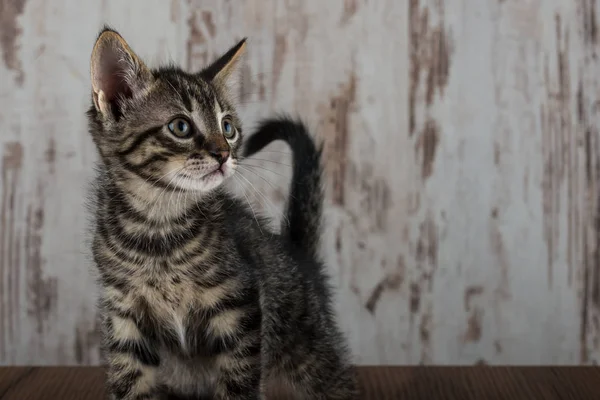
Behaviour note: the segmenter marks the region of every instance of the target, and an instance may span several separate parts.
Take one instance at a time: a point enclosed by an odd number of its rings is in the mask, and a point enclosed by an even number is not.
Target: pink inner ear
[[[128,98],[132,96],[131,89],[123,77],[120,75],[118,70],[115,70],[108,73],[102,77],[102,85],[106,98],[109,102],[113,102],[123,97]]]
[[[112,103],[122,97],[128,98],[132,96],[131,88],[125,78],[125,70],[126,66],[124,61],[119,61],[116,54],[109,49],[105,49],[102,54],[101,63],[100,86],[101,90],[104,92],[106,100]]]

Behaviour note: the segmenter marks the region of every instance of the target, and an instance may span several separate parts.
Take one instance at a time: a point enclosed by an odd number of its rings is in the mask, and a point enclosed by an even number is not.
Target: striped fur
[[[281,236],[267,231],[243,202],[229,194],[221,184],[235,173],[242,139],[242,127],[232,102],[232,75],[244,42],[238,44],[201,73],[189,74],[174,67],[149,70],[117,33],[107,27],[99,37],[92,56],[92,106],[88,113],[90,130],[100,156],[91,205],[95,221],[92,251],[98,274],[104,357],[107,365],[107,388],[113,399],[261,399],[268,378],[286,379],[303,399],[356,399],[355,383],[345,342],[335,322],[326,276],[316,254],[321,204],[319,154],[301,123],[277,119],[277,128],[303,140],[302,158],[295,157],[294,182],[302,180],[301,171],[309,172],[309,193],[305,193],[306,207],[291,202],[289,214],[298,216]],[[256,151],[279,136],[272,134],[268,120],[250,140]],[[169,124],[175,117],[188,120],[191,134],[180,138]],[[233,123],[236,135],[228,138],[223,120]],[[294,224],[312,220],[311,228],[299,230]],[[292,194],[300,195],[298,184],[292,184]]]

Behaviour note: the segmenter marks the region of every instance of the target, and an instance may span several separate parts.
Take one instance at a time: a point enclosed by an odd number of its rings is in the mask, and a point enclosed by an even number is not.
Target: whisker
[[[291,168],[293,166],[288,164],[272,160],[267,159],[263,159],[251,157],[247,157],[242,160],[249,160],[260,161],[269,162],[277,164],[286,166]]]
[[[267,179],[255,171],[254,171],[250,169],[246,167],[248,166],[238,165],[243,171],[247,171],[252,173],[260,178],[266,182],[273,190],[278,191],[282,188],[278,188],[274,185]],[[295,197],[290,194],[289,195],[289,196],[295,199]]]
[[[244,190],[243,185],[241,185],[241,189],[242,193],[246,199],[251,210],[255,220],[257,223],[259,230],[261,233],[262,236],[263,234],[263,233],[253,208]],[[237,175],[233,175],[234,178],[236,178],[236,184],[237,182],[239,186],[240,185],[239,181],[236,176]]]
[[[174,172],[179,172],[178,170],[182,169],[183,167],[179,168],[173,168],[175,169],[169,171],[165,174],[160,177],[155,179],[154,180],[152,176],[150,176],[138,185],[136,187],[134,190],[139,190],[144,184],[149,182],[153,183],[157,183],[165,177],[170,174]]]
[[[170,213],[171,207],[171,202],[175,194],[179,193],[179,186],[177,185],[178,181],[181,181],[181,177],[177,177],[177,178],[174,183],[175,189],[170,192],[167,204],[167,207],[165,211],[168,213]]]
[[[169,188],[174,179],[176,179],[178,175],[176,174],[185,168],[183,167],[180,168],[175,170],[175,174],[159,194],[154,197],[152,201],[154,202],[154,203],[151,210],[150,209],[149,217],[152,218],[152,216],[157,205],[164,194],[167,188]]]
[[[257,188],[245,177],[241,174],[239,176],[245,180],[252,188],[252,189],[264,199],[266,200],[268,204],[277,210],[277,208],[271,200],[267,197]],[[278,212],[286,222],[289,226],[289,221],[283,212]]]
[[[176,90],[174,86],[167,80],[166,81],[171,87],[178,96],[182,102],[183,103],[184,101],[182,96],[180,92]]]
[[[182,188],[177,196],[176,205],[176,209],[178,203],[181,208],[181,210],[177,210],[177,216],[182,215],[182,213],[185,207],[185,203],[182,203],[178,200],[180,200],[180,196],[184,193],[182,192],[186,191],[186,190]],[[188,182],[191,178],[187,177],[185,177],[184,181],[184,185],[182,185],[183,187],[187,186]]]
[[[247,164],[243,164],[239,163],[239,165],[243,165],[246,167],[254,168],[258,168],[263,169],[270,172],[285,178],[290,178],[287,176],[271,170],[265,167],[256,165]]]
[[[289,151],[285,151],[267,150],[259,150],[261,151],[257,153],[276,153],[290,155],[293,153]]]
[[[206,215],[202,210],[201,205],[201,201],[199,201],[196,203],[196,207],[199,213],[206,219],[208,219]]]
[[[188,201],[188,197],[190,190],[185,190],[184,203],[185,205],[189,204],[186,202]]]

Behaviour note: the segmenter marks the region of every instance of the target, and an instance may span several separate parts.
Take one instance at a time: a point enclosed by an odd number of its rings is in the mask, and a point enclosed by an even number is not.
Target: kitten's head
[[[174,67],[151,69],[135,54],[123,38],[112,29],[105,28],[98,37],[91,56],[91,77],[93,104],[88,113],[90,129],[102,160],[115,180],[126,182],[131,189],[148,185],[163,188],[167,186],[187,191],[208,192],[217,187],[235,171],[237,157],[241,142],[241,124],[234,108],[231,94],[239,92],[236,67],[245,47],[245,38],[208,67],[197,73],[188,73]]]

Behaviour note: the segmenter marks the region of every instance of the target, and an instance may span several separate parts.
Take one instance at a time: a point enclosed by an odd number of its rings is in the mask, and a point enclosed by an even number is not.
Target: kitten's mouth
[[[222,167],[223,166],[219,167],[213,171],[207,174],[202,177],[203,180],[210,179],[220,176],[223,177],[225,174]]]
[[[182,174],[183,178],[186,178],[179,184],[189,190],[204,192],[212,190],[220,185],[230,176],[233,171],[233,167],[229,165],[224,164],[220,166],[213,166],[213,168],[207,172],[202,170],[203,174],[198,169],[194,169],[188,172]]]

